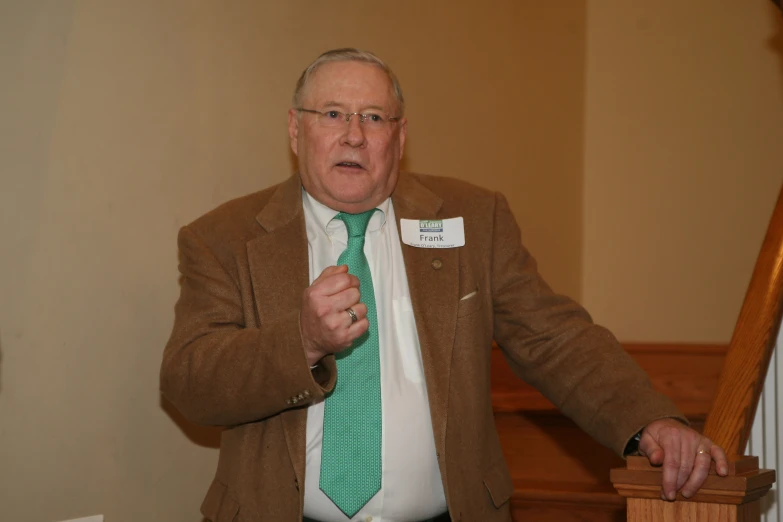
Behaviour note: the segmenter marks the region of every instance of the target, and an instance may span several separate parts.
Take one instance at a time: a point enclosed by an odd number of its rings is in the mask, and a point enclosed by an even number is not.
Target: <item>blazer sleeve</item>
[[[160,376],[162,394],[192,422],[209,425],[230,426],[261,420],[291,408],[300,408],[324,397],[333,388],[336,378],[336,368],[333,357],[327,357],[312,372],[307,363],[300,335],[299,310],[294,310],[267,324],[259,325],[246,324],[247,315],[237,280],[231,276],[212,251],[190,227],[182,227],[178,239],[180,255],[181,293],[175,308],[175,319],[172,334],[164,350]]]
[[[630,438],[654,419],[675,418],[687,423],[684,417],[667,397],[653,389],[647,375],[631,358],[608,330],[594,324],[585,309],[567,297],[555,294],[538,274],[536,262],[521,242],[519,229],[504,197],[496,193],[493,235],[493,254],[491,264],[495,340],[504,353],[511,367],[518,376],[535,387],[567,416],[594,438],[621,456]]]

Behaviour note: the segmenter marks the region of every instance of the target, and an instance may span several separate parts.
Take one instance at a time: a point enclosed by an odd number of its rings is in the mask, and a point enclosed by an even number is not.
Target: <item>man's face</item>
[[[352,116],[350,122],[333,127],[325,126],[318,122],[324,116],[293,110],[289,110],[289,134],[292,150],[298,156],[299,168],[304,188],[317,200],[335,210],[351,213],[360,213],[376,207],[392,193],[396,184],[406,136],[406,120],[385,123],[380,129],[361,123],[358,115]],[[304,89],[301,107],[322,112],[332,110],[348,113],[377,113],[385,118],[398,116],[399,109],[389,78],[381,68],[369,63],[347,61],[326,63],[317,68]]]

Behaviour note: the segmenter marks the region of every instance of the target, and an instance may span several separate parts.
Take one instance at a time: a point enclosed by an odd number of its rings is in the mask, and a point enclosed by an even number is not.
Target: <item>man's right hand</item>
[[[369,327],[366,304],[360,303],[359,278],[348,273],[347,265],[328,266],[312,284],[304,291],[300,316],[301,333],[308,364],[312,366],[325,356],[332,353],[338,353],[350,347],[354,340],[363,334]],[[347,308],[352,308],[358,319],[354,324]]]

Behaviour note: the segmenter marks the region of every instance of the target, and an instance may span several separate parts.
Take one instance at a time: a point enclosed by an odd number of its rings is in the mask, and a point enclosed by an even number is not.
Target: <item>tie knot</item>
[[[349,237],[364,237],[369,222],[376,209],[375,209],[358,214],[351,214],[340,212],[335,218],[341,220],[345,223]]]

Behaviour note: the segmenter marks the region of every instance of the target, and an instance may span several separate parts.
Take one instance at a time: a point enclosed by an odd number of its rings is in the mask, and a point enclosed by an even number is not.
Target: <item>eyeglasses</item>
[[[337,110],[319,111],[311,109],[301,108],[294,109],[301,112],[313,113],[317,115],[317,122],[324,127],[333,128],[341,127],[350,122],[352,116],[357,115],[361,124],[365,125],[366,129],[372,129],[379,130],[385,127],[390,123],[399,121],[401,117],[385,117],[377,113],[345,113]]]

